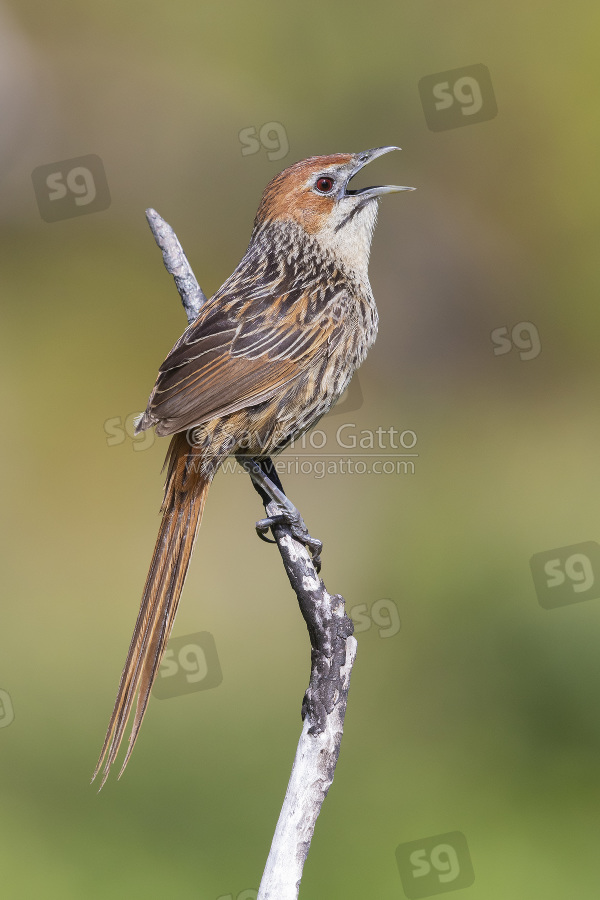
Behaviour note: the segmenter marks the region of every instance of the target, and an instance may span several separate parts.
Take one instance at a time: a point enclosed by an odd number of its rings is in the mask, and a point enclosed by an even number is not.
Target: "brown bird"
[[[102,786],[118,753],[136,695],[138,702],[121,775],[134,747],[175,616],[210,483],[220,464],[230,455],[247,455],[263,463],[312,426],[333,406],[364,359],[377,334],[378,316],[368,277],[369,252],[381,194],[413,189],[389,185],[351,190],[348,183],[364,165],[397,147],[381,147],[361,153],[312,157],[288,167],[267,185],[257,212],[248,250],[234,272],[203,307],[164,361],[137,431],[155,427],[157,435],[173,435],[166,460],[167,472],[161,523],[117,697],[94,778],[104,763]],[[298,536],[313,550],[320,545],[296,522]]]

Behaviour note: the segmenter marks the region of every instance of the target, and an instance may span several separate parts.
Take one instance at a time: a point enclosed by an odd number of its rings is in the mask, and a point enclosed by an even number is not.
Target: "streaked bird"
[[[376,338],[379,319],[368,276],[369,253],[381,195],[413,188],[384,185],[353,190],[348,183],[366,164],[397,147],[382,147],[359,153],[312,157],[296,163],[277,175],[264,190],[246,254],[230,277],[206,304],[172,349],[161,367],[138,431],[155,427],[157,435],[173,435],[167,455],[167,474],[160,527],[138,615],[101,754],[93,778],[103,767],[102,787],[117,755],[135,701],[135,714],[121,775],[132,753],[174,620],[211,480],[221,463],[230,455],[245,455],[264,462],[318,422],[335,404]]]

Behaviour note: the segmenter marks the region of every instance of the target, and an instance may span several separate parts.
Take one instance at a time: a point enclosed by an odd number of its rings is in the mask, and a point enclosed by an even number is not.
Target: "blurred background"
[[[100,794],[89,783],[108,721],[157,530],[167,439],[132,440],[132,416],[144,408],[159,365],[187,323],[144,217],[151,205],[173,225],[205,291],[212,294],[242,258],[263,187],[279,170],[304,157],[396,144],[404,150],[375,161],[358,182],[414,185],[418,191],[383,198],[371,258],[371,282],[380,312],[380,336],[349,395],[322,423],[315,443],[289,451],[285,488],[325,547],[322,573],[330,592],[341,592],[358,625],[358,649],[337,776],[319,818],[300,893],[302,899],[429,896],[449,890],[470,899],[596,897],[600,785],[600,605],[598,449],[599,362],[598,41],[600,10],[590,2],[374,2],[361,9],[347,4],[191,3],[6,0],[0,6],[0,222],[2,453],[2,606],[0,632],[0,878],[3,897],[250,900],[260,881],[301,728],[300,707],[310,668],[307,635],[276,551],[257,541],[253,524],[263,511],[245,475],[221,472],[214,482],[174,631],[181,687],[152,700],[135,753],[121,782],[113,775]],[[422,848],[425,872],[418,877],[404,846]],[[194,636],[208,631],[205,680]]]

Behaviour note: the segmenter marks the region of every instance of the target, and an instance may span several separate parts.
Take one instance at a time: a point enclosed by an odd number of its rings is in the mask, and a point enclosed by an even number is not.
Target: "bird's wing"
[[[139,430],[157,425],[157,434],[171,434],[267,400],[304,371],[308,364],[325,353],[334,331],[339,326],[337,318],[331,317],[308,289],[275,296],[264,294],[242,299],[216,295],[202,310],[196,321],[185,331],[162,365]]]

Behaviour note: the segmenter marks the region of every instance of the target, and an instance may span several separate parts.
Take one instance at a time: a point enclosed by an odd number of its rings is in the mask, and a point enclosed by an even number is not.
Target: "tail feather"
[[[104,784],[118,753],[127,725],[136,695],[137,699],[135,714],[127,751],[119,776],[123,773],[137,739],[154,681],[172,629],[211,479],[197,471],[192,463],[200,459],[182,435],[176,435],[171,443],[168,459],[168,472],[163,507],[163,516],[142,598],[141,604],[104,743],[92,779],[94,780],[104,764],[101,788]]]

